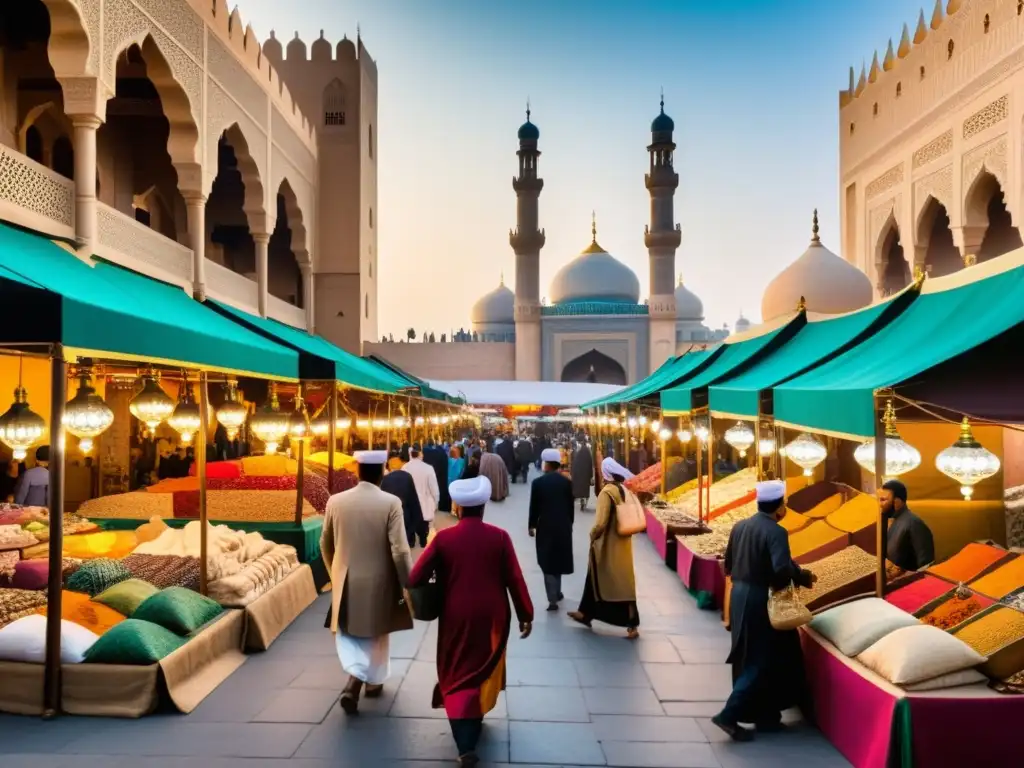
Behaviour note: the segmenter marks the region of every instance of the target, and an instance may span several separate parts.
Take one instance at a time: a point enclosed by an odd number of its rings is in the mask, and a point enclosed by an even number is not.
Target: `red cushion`
[[[241,466],[240,462],[234,461],[220,461],[207,463],[207,478],[211,478],[232,479],[241,477]],[[193,462],[189,471],[190,476],[196,476],[197,472],[197,464]]]

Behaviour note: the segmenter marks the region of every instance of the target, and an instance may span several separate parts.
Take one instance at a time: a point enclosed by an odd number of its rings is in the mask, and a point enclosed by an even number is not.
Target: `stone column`
[[[255,255],[257,279],[258,305],[258,312],[261,317],[267,317],[268,311],[268,270],[270,233],[253,232],[252,237],[255,244]]]
[[[200,301],[204,301],[206,297],[205,262],[206,229],[205,220],[205,207],[207,198],[199,192],[183,193],[185,198],[188,224],[189,246],[193,253],[193,296]]]
[[[97,132],[102,121],[96,114],[71,115],[74,137],[75,209],[75,222],[76,238],[79,249],[88,255],[94,253],[98,240],[96,184],[97,172]]]
[[[302,287],[303,303],[306,320],[306,329],[310,334],[315,332],[314,277],[313,270],[310,262],[300,263],[300,268],[302,276]]]

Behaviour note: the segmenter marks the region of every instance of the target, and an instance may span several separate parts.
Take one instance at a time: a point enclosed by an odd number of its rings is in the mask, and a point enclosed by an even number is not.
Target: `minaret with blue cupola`
[[[681,242],[681,227],[674,219],[674,195],[679,183],[679,177],[674,168],[674,121],[664,112],[664,95],[662,94],[659,113],[651,123],[652,140],[648,148],[650,163],[645,182],[651,198],[650,224],[645,227],[645,243],[649,256],[650,285],[649,308],[649,365],[653,372],[675,353],[676,341],[675,327],[676,315],[674,284],[676,252]]]
[[[539,130],[530,120],[531,113],[528,101],[526,112],[526,121],[519,129],[518,176],[513,179],[513,187],[517,196],[517,221],[515,229],[510,231],[509,240],[516,257],[514,318],[515,322],[516,346],[515,372],[517,380],[536,381],[541,380],[541,310],[539,284],[539,253],[545,242],[545,232],[539,226],[539,196],[543,188],[543,181],[538,174],[538,160],[541,153],[538,148]]]

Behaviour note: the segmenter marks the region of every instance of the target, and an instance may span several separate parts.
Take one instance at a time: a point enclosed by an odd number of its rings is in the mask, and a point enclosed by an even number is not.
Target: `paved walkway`
[[[613,766],[663,768],[790,768],[794,763],[823,768],[848,765],[817,731],[799,725],[790,733],[761,737],[753,744],[731,744],[708,722],[730,690],[730,672],[724,663],[729,641],[716,613],[698,610],[675,576],[658,559],[645,536],[634,539],[642,638],[631,644],[618,629],[597,626],[593,632],[573,624],[563,613],[546,614],[542,580],[526,528],[528,491],[523,485],[513,485],[510,499],[488,507],[486,519],[511,531],[538,611],[532,637],[522,642],[514,632],[508,655],[508,689],[487,718],[480,750],[484,765]],[[5,768],[435,768],[453,765],[456,753],[443,712],[430,709],[436,642],[436,628],[424,624],[392,638],[393,675],[381,700],[362,702],[360,718],[346,718],[336,704],[343,682],[331,635],[322,628],[328,599],[323,595],[266,653],[253,656],[190,715],[157,715],[137,721],[66,717],[49,723],[36,719],[0,716],[0,764]],[[592,510],[577,516],[575,547],[577,573],[564,584],[567,607],[574,608],[582,589]]]

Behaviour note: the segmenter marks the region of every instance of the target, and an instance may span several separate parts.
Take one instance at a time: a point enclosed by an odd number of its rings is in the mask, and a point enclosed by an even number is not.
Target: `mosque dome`
[[[699,297],[687,288],[684,284],[680,274],[678,285],[675,290],[676,316],[677,320],[702,321],[704,317],[703,304]]]
[[[808,312],[824,314],[838,314],[856,310],[873,302],[873,288],[869,279],[864,273],[823,246],[819,240],[817,210],[814,214],[811,243],[805,253],[771,281],[763,294],[762,303],[762,317],[765,322],[796,310],[802,298]]]
[[[574,259],[557,272],[550,286],[549,297],[553,304],[596,302],[635,304],[639,303],[640,287],[638,279],[631,269],[606,252],[596,241],[596,222],[592,226],[592,243]]]
[[[514,324],[514,309],[515,297],[513,291],[506,287],[502,279],[501,284],[495,289],[481,297],[473,306],[471,312],[471,322],[475,324]]]

